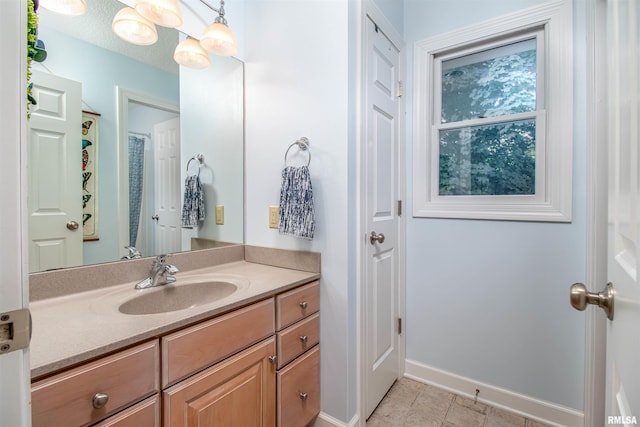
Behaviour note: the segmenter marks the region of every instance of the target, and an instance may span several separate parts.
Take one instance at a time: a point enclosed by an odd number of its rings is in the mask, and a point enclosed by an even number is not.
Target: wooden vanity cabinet
[[[33,426],[73,426],[128,427],[165,426],[169,427],[216,426],[303,427],[311,422],[320,411],[319,306],[319,282],[315,281],[163,336],[153,340],[33,383],[32,388],[32,410]],[[102,394],[108,395],[108,401],[95,403]]]

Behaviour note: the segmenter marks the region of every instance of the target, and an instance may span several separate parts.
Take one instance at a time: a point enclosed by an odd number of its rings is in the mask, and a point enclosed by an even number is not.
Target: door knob
[[[69,230],[74,231],[78,229],[79,227],[79,223],[75,221],[68,221],[66,224],[66,226]]]
[[[153,220],[158,221],[159,219],[159,215],[155,214],[157,215],[154,215],[150,218]]]
[[[385,238],[384,234],[380,233],[381,234],[378,234],[374,231],[372,231],[370,235],[370,241],[371,245],[374,245],[376,241],[377,242],[381,244],[384,242]]]
[[[612,283],[608,283],[602,292],[596,293],[588,292],[585,285],[581,283],[575,283],[570,288],[570,301],[572,306],[576,309],[581,311],[585,310],[588,304],[593,304],[602,308],[605,312],[609,320],[613,320],[614,316],[614,291]]]

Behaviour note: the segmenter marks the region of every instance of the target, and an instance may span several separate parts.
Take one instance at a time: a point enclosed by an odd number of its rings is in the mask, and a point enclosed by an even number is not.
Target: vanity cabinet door
[[[164,425],[173,427],[210,426],[241,426],[274,427],[276,399],[275,388],[275,367],[269,359],[275,355],[275,341],[272,337],[245,350],[163,391]]]
[[[277,373],[278,409],[278,427],[300,427],[308,425],[317,415],[320,411],[320,358],[319,347],[317,346]]]

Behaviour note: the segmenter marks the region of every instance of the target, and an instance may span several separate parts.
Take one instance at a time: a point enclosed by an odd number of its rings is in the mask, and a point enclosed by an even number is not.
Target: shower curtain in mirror
[[[138,233],[143,190],[144,154],[145,137],[130,136],[128,145],[129,165],[129,246],[136,246],[136,242]]]

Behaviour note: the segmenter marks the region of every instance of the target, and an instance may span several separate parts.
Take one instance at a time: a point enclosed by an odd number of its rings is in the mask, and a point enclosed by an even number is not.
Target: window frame
[[[413,217],[426,217],[565,222],[571,222],[572,194],[573,62],[571,2],[567,0],[557,0],[455,31],[416,42],[414,50],[414,76],[415,92],[413,166]],[[513,122],[532,118],[536,120],[536,182],[534,195],[439,195],[439,130],[454,129]],[[532,112],[454,122],[455,125],[441,123],[441,62],[522,40],[531,39],[534,35],[537,41],[537,80],[536,109]]]

